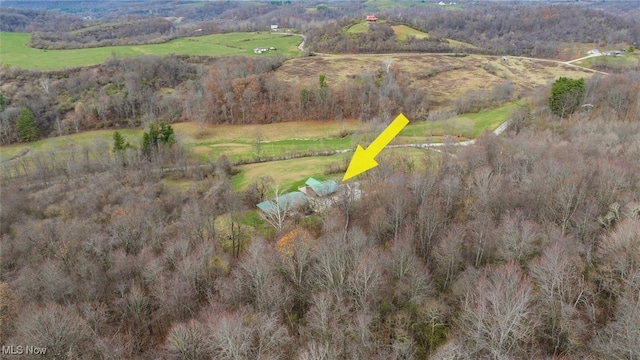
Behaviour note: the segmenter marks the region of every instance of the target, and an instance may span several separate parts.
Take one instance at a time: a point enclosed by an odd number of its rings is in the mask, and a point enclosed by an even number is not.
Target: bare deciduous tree
[[[460,329],[463,335],[462,340],[472,357],[487,357],[498,359],[509,357],[528,357],[533,355],[527,352],[527,344],[531,343],[537,323],[534,301],[533,285],[514,262],[494,267],[488,267],[481,274],[474,289],[469,292],[464,300],[460,317]]]
[[[206,338],[206,329],[198,322],[193,320],[185,324],[178,324],[172,327],[166,341],[166,346],[173,358],[178,359],[185,359],[202,360],[211,358],[211,353],[210,344]]]
[[[624,290],[619,300],[617,308],[613,320],[607,324],[605,328],[597,334],[596,341],[594,347],[603,357],[619,359],[635,359],[640,357],[640,325],[640,287],[640,270],[637,270],[625,279],[624,284]]]
[[[579,256],[578,251],[571,243],[572,239],[562,238],[545,248],[543,255],[532,261],[529,266],[529,272],[539,290],[540,315],[542,320],[539,337],[544,345],[549,344],[548,352],[555,354],[570,354],[579,349],[585,338],[588,327],[579,315],[578,308],[586,306],[590,295],[582,273],[584,267]]]
[[[21,344],[33,344],[37,346],[46,347],[46,355],[55,358],[65,358],[88,359],[99,357],[95,344],[95,337],[89,325],[71,308],[55,304],[49,304],[44,307],[26,312],[18,327],[18,338]]]
[[[285,222],[294,210],[296,204],[288,198],[282,197],[282,192],[277,184],[274,188],[274,196],[273,200],[270,200],[266,208],[260,212],[260,217],[274,227],[278,233],[281,233],[284,227]]]
[[[624,220],[611,232],[601,241],[596,251],[596,257],[598,261],[600,273],[602,277],[601,281],[608,291],[614,294],[618,294],[622,293],[622,284],[633,274],[640,269],[640,221],[636,219],[630,218]]]

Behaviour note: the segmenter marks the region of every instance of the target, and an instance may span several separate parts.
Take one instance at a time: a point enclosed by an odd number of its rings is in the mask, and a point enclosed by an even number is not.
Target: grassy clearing
[[[260,157],[280,156],[290,154],[342,149],[351,147],[351,137],[341,137],[342,132],[350,133],[358,129],[358,121],[352,120],[339,122],[333,121],[310,121],[281,123],[261,125],[227,125],[205,126],[201,132],[199,125],[192,123],[175,124],[174,128],[181,143],[190,147],[202,160],[215,159],[224,154],[233,161],[252,159],[258,157],[258,143],[257,139],[261,139],[259,143]]]
[[[339,121],[306,121],[266,124],[264,125],[207,125],[203,126],[202,132],[197,123],[191,122],[181,123],[172,125],[174,129],[179,135],[181,139],[189,143],[212,142],[252,142],[259,134],[265,142],[272,141],[295,139],[314,139],[336,137],[343,131],[349,132],[357,130],[358,126],[358,121],[354,120]]]
[[[103,144],[110,149],[113,142],[113,134],[116,130],[95,130],[69,135],[40,140],[33,142],[8,145],[0,147],[0,162],[22,153],[26,147],[32,151],[51,152],[63,151],[74,147],[79,148]],[[140,144],[143,131],[134,129],[122,129],[118,130],[128,142],[136,146]]]
[[[590,58],[577,62],[574,64],[581,66],[589,68],[599,68],[622,69],[628,69],[637,68],[640,64],[640,54],[635,54],[625,53],[620,56],[602,56]]]
[[[317,139],[283,140],[263,143],[259,144],[260,150],[258,153],[258,143],[201,143],[193,147],[195,153],[199,155],[203,159],[215,159],[224,154],[232,161],[245,161],[258,158],[283,156],[287,155],[304,154],[349,148],[351,147],[351,138],[342,138],[330,139]]]
[[[317,151],[353,148],[357,143],[366,147],[378,131],[369,126],[365,126],[354,120],[340,121],[311,121],[262,125],[223,125],[199,127],[196,122],[173,124],[179,142],[201,159],[214,161],[223,153],[233,161],[257,158],[255,139],[257,133],[263,139],[260,157],[291,155]],[[352,153],[327,156],[319,156],[238,166],[240,173],[231,179],[233,188],[240,191],[262,175],[272,176],[284,191],[294,191],[310,176],[323,180],[328,178],[341,180],[342,174],[324,175],[328,167],[344,167]],[[516,105],[512,104],[497,109],[438,122],[411,122],[393,143],[413,143],[429,141],[440,141],[442,137],[464,128],[463,136],[470,138],[478,135],[486,128],[493,129],[506,119],[509,109]],[[89,146],[111,151],[114,130],[97,130],[23,144],[0,147],[0,159],[4,160],[20,154],[26,148],[30,149],[27,157],[39,152],[62,152]],[[378,159],[388,164],[401,163],[409,158],[411,163],[421,165],[426,149],[385,149]],[[119,130],[126,139],[135,146],[139,145],[143,130],[138,129]],[[167,177],[166,186],[185,190],[198,185],[189,181]],[[353,133],[354,135],[340,137],[346,133]]]
[[[337,180],[341,180],[341,174],[337,175],[325,176],[324,173],[327,166],[336,163],[341,163],[351,156],[348,154],[338,154],[332,156],[312,157],[245,165],[239,166],[241,172],[232,178],[232,186],[234,190],[242,190],[249,184],[264,175],[268,175],[272,177],[282,190],[287,192],[297,190],[297,186],[301,185],[309,177],[315,177],[319,179],[323,179],[332,178]]]
[[[297,45],[301,42],[299,37],[268,33],[242,33],[216,34],[198,37],[180,38],[161,44],[116,46],[82,49],[58,50],[50,50],[34,49],[27,46],[29,39],[29,34],[0,32],[0,58],[4,66],[17,66],[28,69],[45,70],[52,70],[93,65],[101,63],[106,59],[115,55],[119,57],[145,55],[177,54],[217,56],[239,55],[246,56],[268,56],[264,54],[254,54],[253,49],[257,47],[276,47],[275,51],[268,52],[268,54],[282,54],[288,57],[294,57],[298,55]]]
[[[397,41],[406,41],[410,35],[418,39],[425,39],[429,38],[429,34],[425,32],[412,28],[406,25],[392,25],[391,27],[393,30]],[[367,32],[369,29],[370,23],[363,21],[352,26],[347,29],[347,33],[355,34],[360,33]],[[473,45],[450,39],[446,40],[453,46],[463,48],[476,48]],[[384,23],[386,20],[378,20],[378,23]]]
[[[418,39],[424,39],[429,38],[429,34],[416,29],[414,29],[405,25],[394,25],[396,26],[391,26],[394,31],[395,36],[397,40],[401,41],[405,41],[410,35]]]
[[[347,33],[352,33],[354,34],[367,32],[369,29],[370,23],[363,21],[352,26],[347,29]]]
[[[477,113],[463,114],[446,120],[413,122],[408,125],[401,132],[398,137],[398,143],[442,142],[445,136],[459,136],[461,140],[472,139],[477,137],[487,130],[491,131],[497,128],[501,124],[508,119],[509,112],[517,106],[517,103],[510,103],[495,109],[483,111]]]
[[[256,125],[206,125],[201,130],[197,123],[192,122],[173,124],[179,143],[186,147],[202,160],[215,160],[223,154],[233,161],[250,160],[258,157],[258,148],[256,139],[260,138],[260,157],[270,157],[353,148],[359,142],[367,143],[375,134],[342,136],[362,131],[368,131],[356,120],[338,121],[310,121]],[[427,140],[437,142],[447,135],[459,135],[466,138],[475,138],[486,129],[494,129],[507,118],[509,110],[516,104],[510,104],[499,108],[474,114],[466,114],[447,120],[427,122],[411,122],[401,133],[395,143],[423,142]],[[65,151],[71,148],[79,148],[98,145],[107,149],[111,149],[114,130],[95,130],[86,132],[41,140],[25,144],[16,144],[0,147],[0,160],[9,159],[23,152],[25,148],[39,152]],[[140,145],[143,129],[121,129],[120,132],[128,142],[136,146]]]

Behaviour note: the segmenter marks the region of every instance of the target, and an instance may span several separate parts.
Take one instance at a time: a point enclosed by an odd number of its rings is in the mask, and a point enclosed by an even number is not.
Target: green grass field
[[[29,34],[0,32],[0,62],[4,66],[16,66],[27,69],[46,70],[53,70],[99,64],[114,54],[119,57],[143,55],[177,54],[192,55],[225,56],[232,55],[255,56],[267,56],[267,54],[282,54],[287,57],[294,57],[298,55],[297,45],[301,42],[299,37],[268,33],[242,33],[216,34],[204,36],[175,39],[166,43],[161,44],[114,46],[83,49],[57,50],[47,50],[28,48]],[[253,49],[257,47],[275,47],[276,50],[261,54],[254,54]]]
[[[44,152],[59,151],[63,151],[71,147],[76,147],[81,148],[85,146],[93,146],[99,143],[107,144],[110,149],[113,143],[113,134],[116,130],[96,130],[39,140],[34,142],[0,146],[0,162],[5,161],[23,152],[25,148],[30,148],[30,151],[39,151]],[[135,129],[122,129],[118,130],[128,142],[136,146],[140,145],[143,131]]]
[[[419,39],[424,39],[429,37],[428,33],[423,32],[405,25],[392,25],[391,27],[394,31],[397,40],[402,41],[406,40],[409,36],[413,36]],[[360,33],[367,32],[369,29],[370,23],[364,21],[356,24],[348,28],[347,31],[349,33]],[[385,23],[385,20],[379,20],[378,23]]]
[[[585,59],[574,64],[585,67],[590,68],[604,67],[614,69],[630,69],[637,68],[640,64],[640,53],[636,52],[637,53],[624,53],[620,56],[601,56]]]
[[[408,125],[401,132],[398,137],[398,142],[404,143],[441,142],[445,136],[460,136],[463,140],[476,138],[481,135],[484,131],[492,131],[507,120],[510,111],[519,105],[516,103],[510,103],[495,109],[466,114],[459,115],[450,119],[433,121],[427,121],[413,122]]]
[[[409,36],[413,36],[417,39],[429,39],[429,34],[425,32],[415,29],[405,25],[392,25],[391,28],[393,29],[395,36],[397,40],[402,42],[407,40]],[[349,27],[345,32],[352,34],[356,34],[366,32],[368,31],[370,25],[367,21],[363,21]],[[458,41],[451,39],[446,39],[449,43],[452,46],[460,48],[475,48],[475,46],[470,44]],[[378,20],[378,23],[384,23],[386,20]]]
[[[424,39],[429,38],[429,34],[405,25],[395,25],[391,26],[394,31],[397,40],[401,41],[405,41],[409,36],[413,36],[417,39]]]

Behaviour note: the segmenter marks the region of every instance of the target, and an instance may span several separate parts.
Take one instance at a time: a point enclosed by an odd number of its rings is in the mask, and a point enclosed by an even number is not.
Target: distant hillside
[[[406,52],[458,52],[475,48],[470,44],[452,40],[430,32],[421,31],[403,24],[402,22],[382,21],[371,23],[352,20],[341,20],[323,27],[311,30],[307,35],[308,44],[311,51],[322,53],[383,53]]]
[[[413,40],[426,40],[430,39],[429,33],[415,29],[403,24],[393,24],[383,20],[379,20],[374,23],[363,21],[347,27],[347,33],[352,34],[365,34],[371,31],[377,31],[376,27],[380,24],[388,25],[393,31],[396,41],[402,43]],[[453,47],[460,48],[476,48],[473,45],[451,39],[435,39],[439,42],[445,42]]]

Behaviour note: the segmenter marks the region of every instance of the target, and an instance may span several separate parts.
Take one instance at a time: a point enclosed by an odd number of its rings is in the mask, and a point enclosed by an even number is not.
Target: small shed
[[[278,31],[278,25],[271,25],[271,30],[274,31]]]

